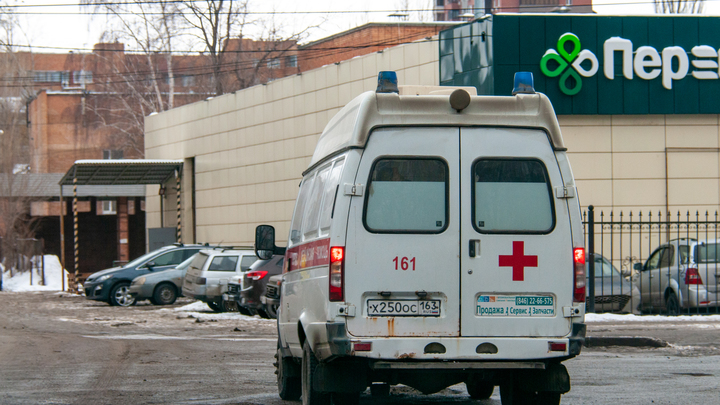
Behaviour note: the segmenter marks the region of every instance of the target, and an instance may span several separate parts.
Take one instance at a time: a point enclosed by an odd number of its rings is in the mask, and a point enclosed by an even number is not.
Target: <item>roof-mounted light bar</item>
[[[392,71],[380,71],[378,75],[378,85],[375,93],[399,93],[398,85],[398,81],[396,72]]]
[[[520,94],[535,94],[534,83],[533,76],[531,72],[516,72],[514,78],[514,87],[512,93],[513,96]]]

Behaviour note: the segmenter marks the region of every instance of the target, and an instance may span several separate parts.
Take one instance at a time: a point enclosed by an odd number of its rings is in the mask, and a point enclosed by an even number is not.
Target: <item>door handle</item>
[[[470,239],[468,247],[469,255],[472,259],[473,258],[480,255],[480,240],[476,239]]]

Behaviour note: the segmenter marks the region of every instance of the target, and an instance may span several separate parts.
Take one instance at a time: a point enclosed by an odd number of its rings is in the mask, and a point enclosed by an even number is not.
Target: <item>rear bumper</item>
[[[692,308],[700,308],[713,307],[720,306],[719,294],[709,291],[704,287],[704,286],[700,288],[694,287],[688,288],[686,300],[688,306]]]
[[[326,328],[327,338],[326,342],[317,342],[313,349],[321,359],[330,359],[343,356],[351,356],[390,361],[405,360],[425,360],[434,361],[439,369],[446,367],[453,367],[451,362],[457,361],[494,362],[565,360],[579,355],[585,340],[586,324],[574,323],[571,333],[567,336],[555,338],[541,337],[521,337],[515,338],[493,337],[408,337],[374,338],[352,337],[345,332],[345,323],[327,323]],[[370,351],[354,351],[354,343],[370,343]],[[556,348],[564,344],[564,351]]]

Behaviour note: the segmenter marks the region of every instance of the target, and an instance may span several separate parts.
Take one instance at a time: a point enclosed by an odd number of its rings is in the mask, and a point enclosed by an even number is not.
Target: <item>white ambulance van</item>
[[[277,383],[282,399],[302,399],[302,404],[358,404],[360,394],[370,387],[373,395],[387,395],[390,385],[403,384],[431,394],[463,381],[471,398],[488,398],[499,385],[502,404],[559,404],[561,395],[570,390],[570,377],[561,362],[579,354],[585,337],[585,256],[583,230],[576,188],[556,116],[547,96],[534,92],[531,73],[516,74],[514,96],[477,96],[474,88],[424,87],[398,87],[395,72],[380,72],[378,91],[363,93],[338,112],[322,133],[308,169],[304,172],[292,220],[287,250],[275,246],[274,228],[263,224],[256,229],[256,250],[260,258],[284,251],[286,259],[278,316]]]

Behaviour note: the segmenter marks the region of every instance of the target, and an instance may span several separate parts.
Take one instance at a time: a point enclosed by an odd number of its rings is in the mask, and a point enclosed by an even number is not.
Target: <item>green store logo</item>
[[[559,39],[557,43],[557,51],[553,49],[547,50],[543,56],[540,63],[540,68],[543,74],[552,78],[560,76],[559,83],[560,90],[568,96],[572,96],[578,93],[582,88],[582,77],[590,77],[596,74],[599,65],[597,57],[590,51],[586,49],[582,50],[579,38],[575,34],[569,33],[565,33]],[[590,61],[590,69],[586,69],[581,65],[586,61]],[[548,65],[549,64],[556,65],[552,70]]]

